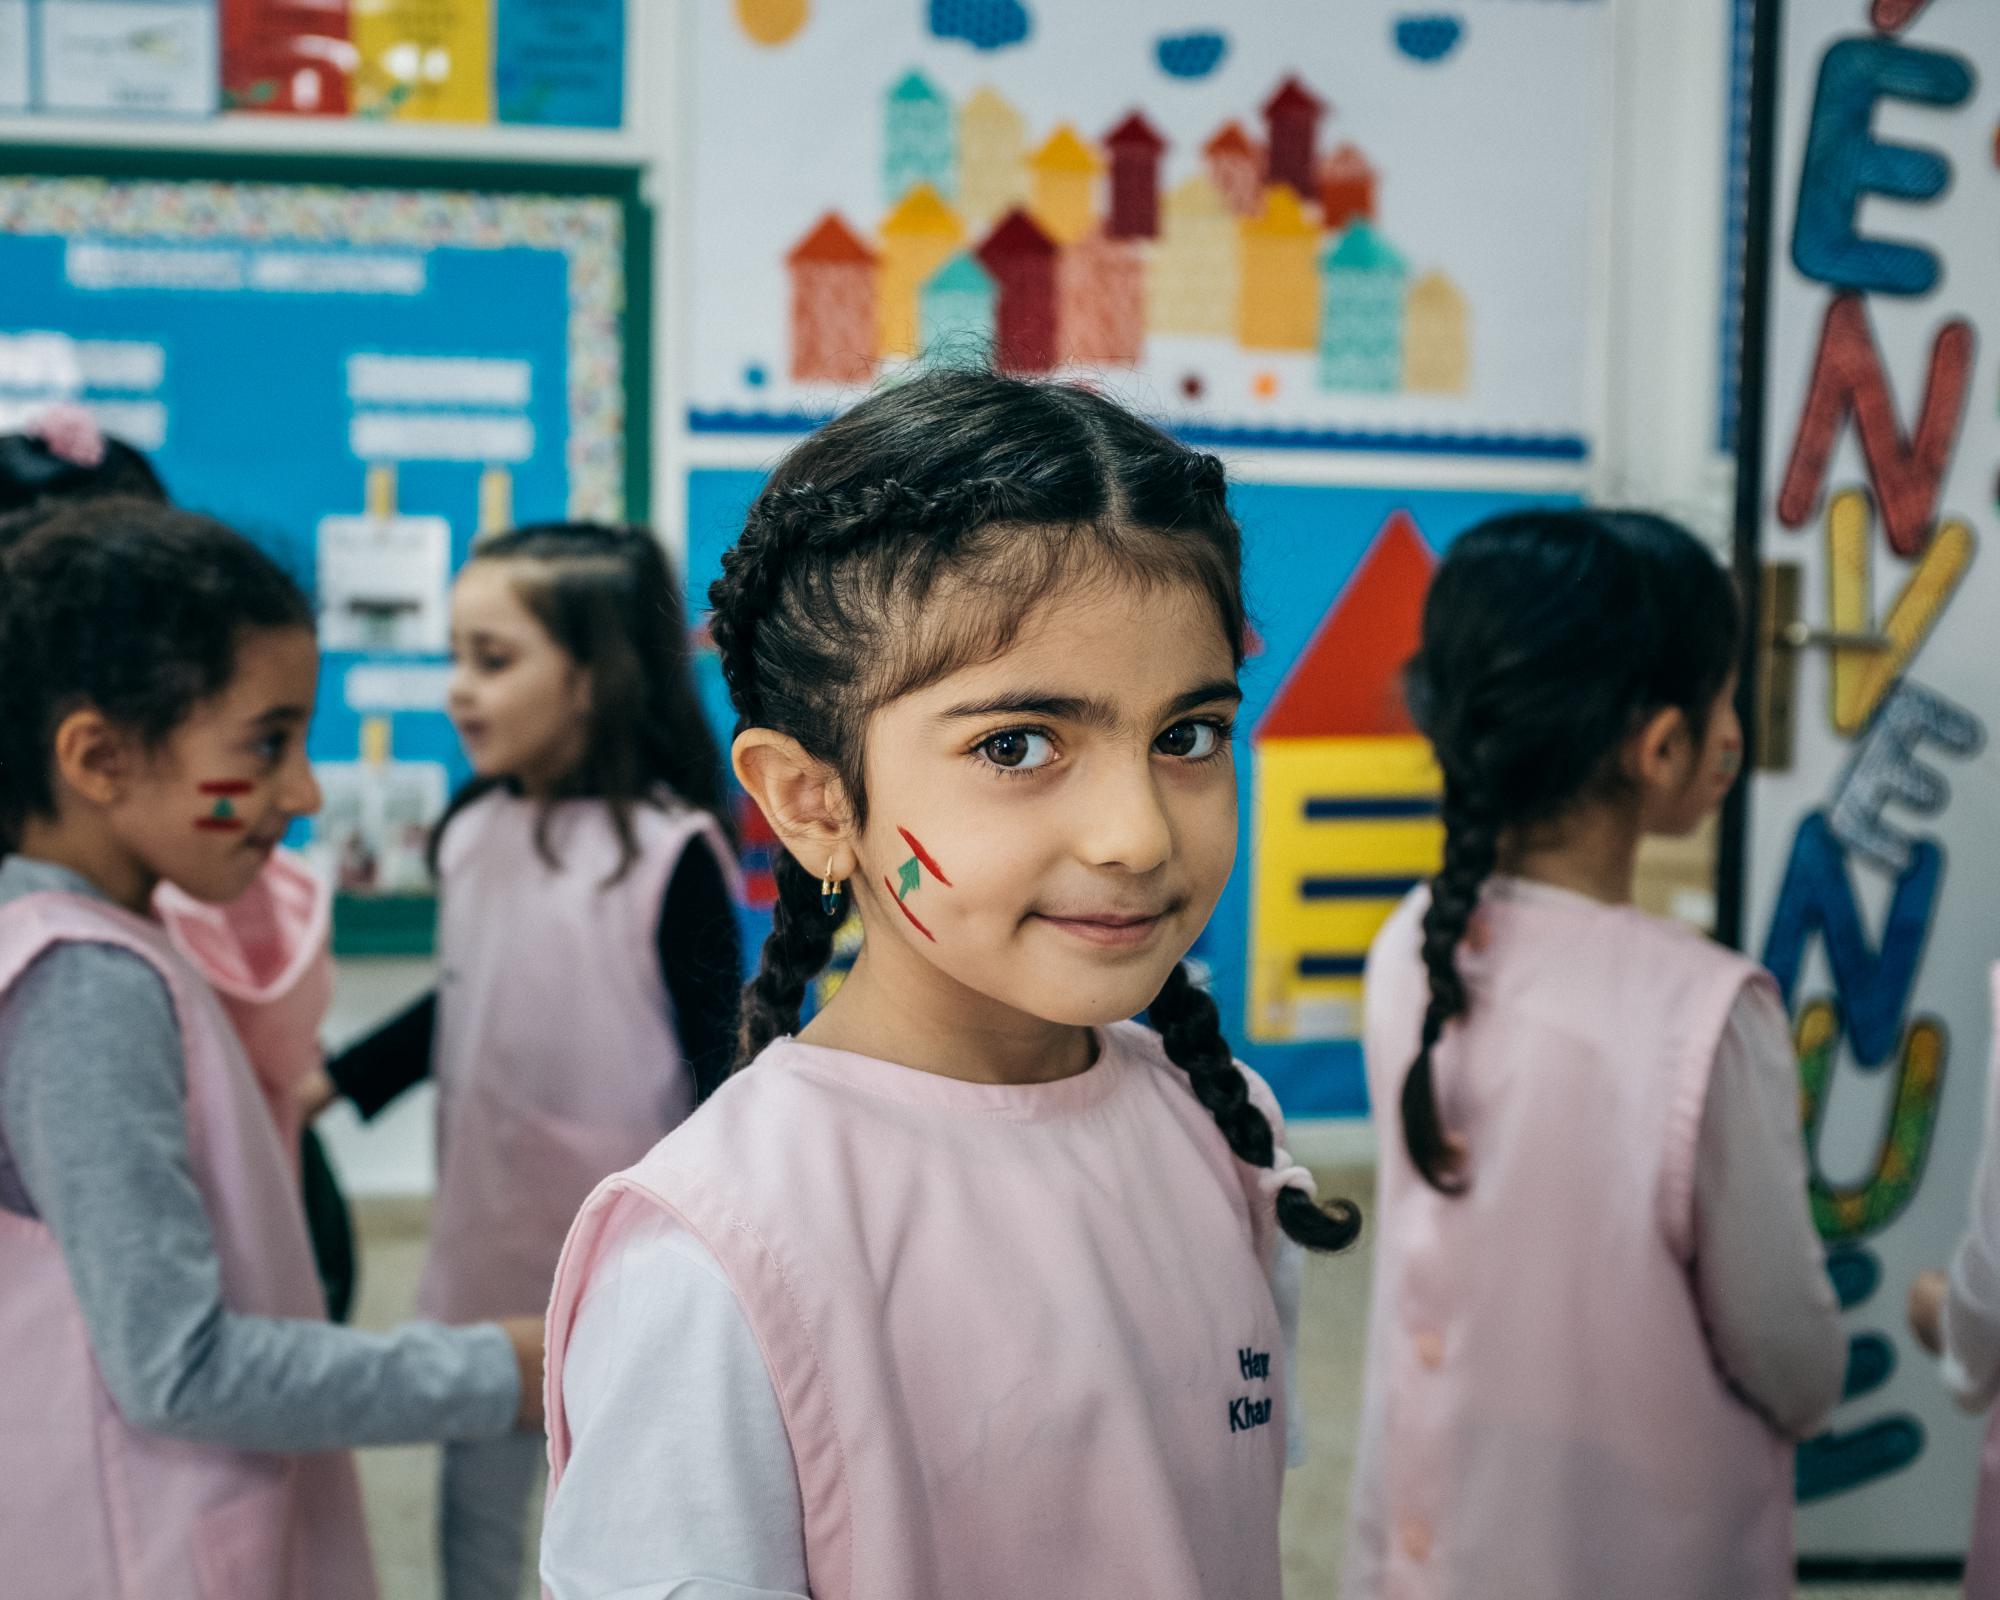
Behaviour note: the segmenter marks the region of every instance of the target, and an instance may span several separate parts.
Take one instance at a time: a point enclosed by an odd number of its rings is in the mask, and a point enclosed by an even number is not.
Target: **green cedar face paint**
[[[885,877],[884,882],[899,909],[926,939],[935,942],[935,937],[910,909],[907,903],[908,897],[920,887],[926,870],[941,885],[949,887],[950,881],[925,848],[907,829],[899,827],[897,831],[914,853],[900,865],[895,882]]]

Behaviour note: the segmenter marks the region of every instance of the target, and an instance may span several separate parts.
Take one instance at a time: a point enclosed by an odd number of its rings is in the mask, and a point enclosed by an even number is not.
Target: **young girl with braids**
[[[880,1600],[1072,1595],[1275,1600],[1298,1245],[1338,1250],[1359,1228],[1351,1205],[1321,1209],[1281,1148],[1274,1101],[1231,1057],[1214,1008],[1180,963],[1218,898],[1236,847],[1230,729],[1245,634],[1238,542],[1220,468],[1095,394],[981,374],[936,372],[875,395],[793,450],[763,490],[712,594],[715,636],[739,716],[734,767],[783,842],[775,926],[745,1000],[738,1071],[693,1119],[594,1196],[570,1235],[551,1311],[551,1496],[542,1573],[556,1599],[672,1593]],[[829,1004],[800,1030],[800,1004],[851,905],[866,929],[859,961]]]
[[[1717,806],[1737,776],[1743,739],[1733,704],[1739,612],[1729,578],[1690,534],[1652,515],[1537,510],[1498,517],[1463,534],[1436,573],[1408,681],[1411,709],[1443,768],[1444,865],[1430,888],[1415,892],[1377,938],[1367,972],[1364,1049],[1382,1145],[1367,1374],[1345,1587],[1348,1600],[1407,1595],[1555,1600],[1780,1600],[1792,1584],[1792,1440],[1809,1432],[1841,1395],[1846,1350],[1808,1211],[1793,1049],[1774,985],[1751,961],[1631,906],[1641,836],[1686,834]]]
[[[452,589],[449,709],[475,771],[435,829],[441,988],[331,1063],[332,1083],[369,1117],[427,1075],[438,1081],[439,1182],[418,1310],[448,1322],[476,1320],[511,1305],[545,1306],[568,1224],[598,1181],[637,1160],[718,1084],[729,1069],[741,973],[719,755],[692,688],[680,599],[663,549],[647,529],[582,523],[528,526],[479,540]],[[509,1600],[519,1591],[527,1512],[543,1452],[540,1439],[520,1435],[448,1446],[439,1489],[445,1600]]]

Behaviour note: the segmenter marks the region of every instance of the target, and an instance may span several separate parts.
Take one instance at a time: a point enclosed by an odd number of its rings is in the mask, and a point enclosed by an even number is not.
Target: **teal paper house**
[[[886,92],[883,184],[884,204],[894,206],[914,184],[927,183],[945,200],[954,197],[956,173],[953,111],[950,103],[921,72],[912,69]]]
[[[993,280],[971,252],[961,252],[944,265],[925,283],[920,300],[921,348],[925,357],[934,361],[982,363],[990,359],[994,341],[997,289]]]
[[[1395,392],[1402,386],[1405,307],[1409,274],[1406,261],[1369,222],[1359,220],[1343,231],[1321,256],[1322,308],[1320,347],[1320,386],[1326,390],[1357,392]]]

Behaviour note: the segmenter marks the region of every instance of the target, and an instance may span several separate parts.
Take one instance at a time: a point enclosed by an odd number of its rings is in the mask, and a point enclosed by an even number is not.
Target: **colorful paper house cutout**
[[[1237,220],[1211,176],[1197,172],[1171,190],[1164,201],[1161,236],[1154,249],[1147,276],[1147,316],[1149,331],[1165,334],[1229,336],[1235,332],[1239,313],[1240,251]]]
[[[1275,184],[1267,188],[1262,213],[1241,223],[1241,281],[1239,287],[1238,342],[1247,349],[1312,351],[1320,340],[1320,288],[1314,259],[1321,232],[1293,189]]]
[[[1309,90],[1296,76],[1288,77],[1263,108],[1267,129],[1267,149],[1266,184],[1288,184],[1302,200],[1318,201],[1315,151],[1319,122],[1328,110],[1327,104]]]
[[[994,348],[997,290],[994,281],[970,252],[961,252],[939,270],[923,288],[921,303],[922,348],[926,360],[980,365],[990,359]]]
[[[877,329],[876,284],[878,269],[876,253],[834,212],[827,213],[786,257],[791,283],[791,375],[795,381],[859,382],[871,376],[876,365]]]
[[[1320,343],[1320,384],[1324,389],[1353,392],[1394,392],[1402,386],[1405,300],[1409,271],[1403,258],[1370,223],[1354,223],[1323,253],[1324,305]]]
[[[958,215],[930,184],[920,182],[911,188],[882,222],[878,290],[879,355],[888,358],[916,356],[920,347],[920,298],[924,285],[959,249],[965,237]]]
[[[1111,157],[1111,198],[1107,236],[1113,239],[1155,238],[1159,232],[1160,168],[1168,143],[1142,114],[1136,110],[1105,135],[1105,146]]]
[[[995,360],[1002,371],[1022,374],[1045,373],[1055,367],[1057,346],[1057,245],[1027,212],[1018,209],[1009,213],[977,249],[979,263],[996,284]]]
[[[1419,278],[1409,291],[1404,330],[1404,389],[1421,393],[1463,393],[1468,386],[1470,378],[1470,315],[1464,296],[1447,274],[1435,271]]]
[[[1136,366],[1143,356],[1145,333],[1145,268],[1137,241],[1111,238],[1097,231],[1064,251],[1058,265],[1058,317],[1063,359],[1080,365]]]
[[[1232,121],[1223,126],[1204,146],[1203,153],[1208,174],[1232,211],[1240,217],[1256,216],[1263,207],[1265,153],[1238,122]]]
[[[884,108],[885,122],[883,202],[892,205],[915,184],[928,184],[944,198],[953,195],[955,180],[954,119],[951,105],[922,72],[910,70],[887,91]]]
[[[1018,110],[992,87],[980,87],[960,107],[958,123],[959,177],[957,204],[966,227],[975,231],[986,228],[1008,211],[1027,204],[1030,196],[1025,122]]]
[[[1319,177],[1319,194],[1324,226],[1338,233],[1355,221],[1375,220],[1379,175],[1364,153],[1352,143],[1344,143],[1321,163]]]
[[[1362,973],[1368,947],[1401,898],[1437,870],[1442,854],[1441,780],[1427,744],[1411,724],[1400,691],[1401,673],[1418,646],[1423,599],[1436,563],[1410,516],[1400,511],[1392,515],[1288,675],[1257,728],[1248,1032],[1262,1042],[1349,1039],[1358,1034]]]
[[[1067,123],[1060,125],[1029,159],[1033,197],[1031,209],[1037,224],[1059,245],[1068,245],[1090,233],[1097,221],[1096,188],[1105,165],[1100,155]]]

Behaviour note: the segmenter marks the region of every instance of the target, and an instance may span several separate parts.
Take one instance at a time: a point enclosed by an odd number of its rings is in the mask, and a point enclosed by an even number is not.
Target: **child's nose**
[[[1108,762],[1080,798],[1078,835],[1081,854],[1094,865],[1115,865],[1134,872],[1149,872],[1166,863],[1173,853],[1172,832],[1149,760],[1140,763]]]
[[[323,794],[310,762],[300,753],[288,769],[281,802],[286,811],[295,816],[311,816],[321,809]]]

